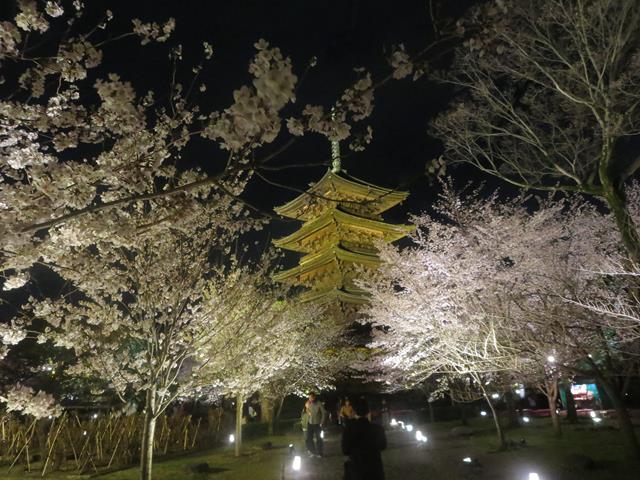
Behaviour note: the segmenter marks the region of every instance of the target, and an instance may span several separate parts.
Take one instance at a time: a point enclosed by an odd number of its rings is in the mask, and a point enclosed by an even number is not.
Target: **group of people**
[[[382,426],[371,422],[371,416],[368,403],[364,397],[355,399],[353,403],[348,399],[338,405],[338,423],[343,427],[341,445],[343,454],[349,457],[344,466],[344,480],[384,480],[384,473],[381,456],[381,451],[385,449],[387,444],[385,432]],[[315,457],[324,457],[323,428],[328,420],[328,414],[323,404],[317,397],[315,393],[310,393],[303,409],[302,420],[303,427],[306,431],[306,447],[309,455]],[[383,414],[387,404],[383,404]]]

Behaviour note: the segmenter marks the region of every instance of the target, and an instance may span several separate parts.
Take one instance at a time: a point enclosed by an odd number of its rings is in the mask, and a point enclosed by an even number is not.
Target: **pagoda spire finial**
[[[333,173],[337,173],[341,171],[341,161],[340,148],[339,141],[335,140],[331,140],[331,148],[332,166],[331,170]],[[331,110],[331,120],[335,122],[336,116],[335,105]]]

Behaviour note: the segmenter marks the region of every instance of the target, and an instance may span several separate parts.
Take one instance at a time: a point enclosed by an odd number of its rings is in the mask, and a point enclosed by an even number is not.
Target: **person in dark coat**
[[[369,408],[366,400],[362,398],[353,402],[356,417],[345,425],[342,437],[342,453],[350,458],[344,464],[345,480],[384,480],[384,472],[381,455],[381,451],[386,449],[387,443],[384,429],[379,425],[371,423],[368,418]]]

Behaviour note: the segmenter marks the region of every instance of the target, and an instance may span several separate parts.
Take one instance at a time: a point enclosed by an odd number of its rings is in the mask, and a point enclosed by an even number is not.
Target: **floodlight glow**
[[[235,436],[234,434],[230,434],[229,437],[229,443],[234,443],[235,441]]]
[[[412,427],[414,426],[410,424],[406,426],[406,430],[409,432],[412,432],[414,427]]]
[[[390,425],[394,427],[398,425],[398,423],[395,418],[391,419],[390,424]]]
[[[296,455],[293,460],[292,465],[292,470],[295,471],[300,471],[301,469],[301,456],[297,455]]]
[[[594,423],[598,423],[602,422],[602,418],[596,417],[594,417],[593,420]]]
[[[547,361],[550,363],[555,363],[555,357],[553,355],[549,355],[547,358]]]
[[[497,399],[499,398],[499,394],[497,393],[493,393],[491,396],[492,399]]]
[[[591,418],[595,418],[597,415],[595,411],[590,411],[590,413],[589,414]]]
[[[525,423],[529,423],[530,422],[530,418],[525,416],[525,417],[522,418],[522,419]]]
[[[528,475],[528,480],[541,480],[539,475],[538,474],[534,472],[530,472]]]
[[[471,457],[466,457],[461,460],[465,463],[472,463],[472,461]]]
[[[483,410],[481,412],[480,410],[480,415],[484,417],[487,416],[487,412]]]

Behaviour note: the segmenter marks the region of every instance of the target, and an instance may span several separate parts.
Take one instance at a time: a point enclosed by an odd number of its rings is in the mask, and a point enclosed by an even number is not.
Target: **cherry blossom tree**
[[[304,388],[325,387],[331,384],[337,372],[335,356],[326,351],[340,340],[343,327],[337,324],[330,324],[325,317],[324,309],[314,304],[301,304],[288,292],[289,288],[270,283],[264,271],[253,274],[243,282],[242,291],[243,300],[225,315],[234,328],[211,338],[211,346],[221,353],[207,355],[207,374],[212,380],[213,386],[220,394],[234,396],[236,404],[235,454],[240,455],[242,436],[242,410],[244,402],[253,394],[259,392],[268,395],[278,388],[277,395],[283,397],[290,393],[298,393]]]
[[[629,211],[625,185],[640,167],[640,158],[628,140],[639,132],[640,123],[638,66],[640,30],[640,5],[634,0],[609,1],[605,0],[496,0],[474,7],[467,17],[458,23],[460,30],[471,29],[475,30],[458,50],[452,73],[443,77],[444,81],[459,88],[460,94],[451,109],[433,123],[434,132],[445,144],[445,160],[450,163],[471,163],[481,170],[522,188],[584,193],[604,200],[613,215],[622,240],[632,259],[637,262],[640,258],[640,238],[637,226]]]
[[[249,178],[270,166],[266,165],[306,132],[316,132],[337,141],[350,137],[353,124],[365,120],[372,112],[374,86],[368,72],[360,71],[354,84],[338,95],[333,117],[321,106],[305,105],[286,120],[284,110],[293,104],[298,81],[291,59],[262,39],[255,43],[256,53],[250,62],[248,83],[234,90],[230,105],[210,112],[199,104],[214,87],[203,82],[201,72],[212,63],[213,46],[204,43],[201,63],[186,66],[180,45],[169,46],[168,91],[138,92],[131,78],[136,72],[104,73],[103,60],[119,42],[119,48],[142,48],[153,42],[168,43],[175,24],[172,18],[163,23],[148,23],[132,18],[130,32],[112,32],[113,13],[107,10],[99,24],[87,29],[83,2],[76,1],[65,9],[60,2],[48,2],[44,11],[35,0],[18,0],[18,13],[14,19],[1,21],[0,56],[3,83],[0,92],[0,215],[4,288],[18,288],[28,281],[28,268],[36,262],[50,262],[76,244],[102,241],[113,234],[135,236],[140,229],[161,233],[166,224],[188,223],[203,203],[219,202],[222,208],[240,196]],[[193,142],[209,142],[212,152],[211,169],[192,168],[182,158],[192,155]],[[131,218],[128,211],[144,203],[145,215]],[[238,213],[242,207],[237,201],[232,203]]]
[[[424,214],[413,218],[418,227],[413,239],[416,246],[401,250],[396,247],[380,245],[383,264],[378,274],[362,285],[373,295],[368,313],[378,329],[372,346],[385,352],[375,367],[417,384],[434,373],[472,378],[474,386],[486,397],[486,386],[493,388],[509,384],[515,375],[535,380],[552,388],[559,372],[594,375],[613,398],[621,427],[633,449],[637,445],[626,409],[612,382],[620,373],[624,358],[637,348],[638,324],[612,315],[588,313],[575,305],[575,298],[596,299],[624,289],[624,285],[604,281],[593,273],[624,252],[616,235],[612,218],[601,214],[594,206],[575,200],[521,198],[500,202],[496,196],[484,199],[475,192],[462,199],[445,184],[445,192],[432,215]],[[553,376],[547,370],[550,355],[555,360]],[[608,358],[609,362],[595,362],[598,357]]]
[[[212,246],[211,224],[181,231],[169,228],[162,237],[140,235],[134,245],[123,244],[116,246],[107,242],[78,249],[62,263],[60,258],[54,268],[73,284],[73,290],[61,298],[30,300],[30,308],[35,318],[46,322],[47,326],[38,337],[41,342],[50,341],[56,346],[73,350],[78,361],[66,370],[68,375],[89,376],[100,379],[124,400],[140,395],[144,397],[145,428],[141,442],[141,478],[151,478],[151,471],[156,420],[175,399],[195,394],[211,378],[204,375],[208,359],[203,353],[213,356],[223,353],[210,348],[212,338],[236,326],[228,322],[228,314],[243,297],[238,294],[248,273],[242,267],[211,264],[209,254]]]

